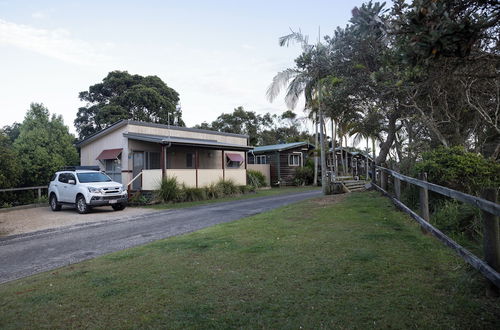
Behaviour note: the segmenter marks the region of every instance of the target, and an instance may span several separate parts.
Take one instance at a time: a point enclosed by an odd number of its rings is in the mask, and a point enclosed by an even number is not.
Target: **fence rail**
[[[34,187],[26,187],[12,188],[0,189],[0,192],[8,192],[15,191],[32,190],[38,190],[38,198],[41,198],[41,195],[42,189],[48,189],[48,186],[36,186]]]
[[[468,263],[486,277],[492,285],[489,290],[498,294],[500,287],[500,241],[497,216],[500,216],[500,205],[496,203],[496,191],[491,195],[491,190],[484,194],[495,201],[493,201],[463,193],[458,191],[427,182],[425,172],[422,180],[417,179],[403,175],[395,171],[379,166],[372,166],[372,183],[375,189],[379,191],[391,199],[396,206],[409,215],[419,223],[424,231],[433,235],[453,250]],[[482,210],[485,219],[484,240],[485,260],[481,259],[457,243],[438,229],[433,226],[430,222],[428,203],[428,190],[475,206]],[[420,187],[420,215],[412,210],[400,201],[401,195],[401,185],[400,180]],[[393,183],[396,196],[392,196],[387,190],[388,182],[388,174],[394,178]]]

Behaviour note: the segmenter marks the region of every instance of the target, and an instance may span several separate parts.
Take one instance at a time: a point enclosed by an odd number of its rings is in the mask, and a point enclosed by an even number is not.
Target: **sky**
[[[352,8],[361,4],[363,0],[299,1],[290,0],[216,1],[90,1],[30,1],[0,0],[0,127],[21,121],[32,102],[43,103],[51,113],[61,114],[71,133],[76,133],[73,124],[78,108],[87,105],[78,99],[78,93],[101,81],[112,70],[123,70],[133,74],[159,76],[168,86],[179,92],[183,118],[187,126],[213,121],[222,113],[229,113],[239,106],[258,113],[280,113],[287,110],[281,95],[272,103],[267,100],[265,93],[275,74],[294,65],[294,60],[301,52],[300,46],[279,47],[278,38],[299,29],[314,42],[319,35],[332,34],[337,26],[344,27],[350,18]],[[302,102],[294,110],[299,117],[304,116]]]

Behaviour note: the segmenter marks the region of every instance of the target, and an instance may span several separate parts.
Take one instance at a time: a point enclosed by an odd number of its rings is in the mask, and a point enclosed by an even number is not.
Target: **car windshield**
[[[110,177],[109,178],[106,174],[99,172],[88,172],[86,173],[77,173],[78,178],[80,183],[101,182],[110,182],[112,181]]]

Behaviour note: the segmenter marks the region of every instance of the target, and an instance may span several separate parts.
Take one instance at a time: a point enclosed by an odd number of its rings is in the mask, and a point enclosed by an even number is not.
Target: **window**
[[[301,162],[302,154],[300,153],[293,153],[295,154],[290,154],[289,157],[288,165],[291,166],[301,166]]]
[[[145,169],[159,169],[161,168],[160,163],[160,153],[158,152],[145,152]]]
[[[109,182],[113,180],[105,174],[101,172],[85,172],[83,173],[77,173],[78,178],[80,183],[103,182]]]
[[[194,153],[186,153],[186,168],[194,168],[194,160],[195,156]]]
[[[265,155],[257,155],[259,156],[255,156],[255,160],[254,163],[257,164],[267,164],[267,159]]]
[[[229,168],[239,168],[241,163],[242,162],[237,161],[233,161],[229,160],[228,162],[227,160],[227,164],[226,167]]]
[[[58,181],[63,183],[67,183],[68,182],[68,178],[66,173],[60,173],[58,177]]]
[[[121,161],[116,159],[106,159],[104,164],[105,166],[105,171],[108,176],[111,177],[112,180],[117,182],[121,182]]]

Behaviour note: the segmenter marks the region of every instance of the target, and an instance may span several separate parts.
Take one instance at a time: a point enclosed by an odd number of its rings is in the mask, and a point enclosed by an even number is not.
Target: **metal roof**
[[[76,145],[77,147],[85,145],[102,136],[107,134],[128,124],[147,127],[151,127],[168,129],[173,130],[195,132],[207,134],[219,135],[226,136],[231,136],[244,138],[248,138],[248,135],[239,134],[222,132],[203,129],[192,128],[176,126],[163,124],[144,122],[137,121],[131,120],[121,120],[116,122],[104,129],[97,132],[81,141],[77,142]]]
[[[281,151],[291,149],[302,146],[312,147],[311,143],[305,142],[296,142],[292,143],[280,144],[261,146],[257,147],[254,148],[253,153],[261,153],[275,151]]]
[[[123,136],[129,139],[156,143],[163,144],[168,144],[190,146],[202,147],[207,148],[223,150],[241,150],[246,151],[254,148],[251,146],[240,145],[224,143],[212,140],[185,138],[165,136],[134,133],[124,133]]]

